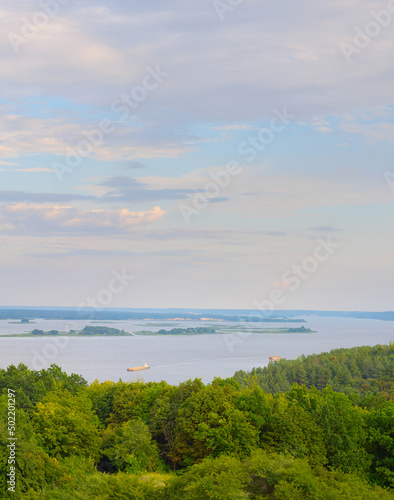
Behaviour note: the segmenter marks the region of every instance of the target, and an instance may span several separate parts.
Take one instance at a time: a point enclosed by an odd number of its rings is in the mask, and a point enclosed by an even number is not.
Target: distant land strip
[[[355,311],[325,311],[303,310],[260,311],[256,309],[245,310],[235,309],[152,309],[112,308],[102,308],[98,309],[67,307],[44,307],[0,306],[0,320],[22,320],[45,319],[68,320],[131,320],[202,321],[206,321],[265,322],[306,322],[303,318],[308,316],[371,319],[390,321],[394,321],[394,311],[377,312]]]
[[[101,326],[86,326],[82,331],[72,330],[68,332],[60,332],[57,330],[44,331],[39,329],[35,329],[31,333],[0,335],[0,337],[30,337],[39,338],[51,336],[81,336],[85,337],[102,336],[124,336],[147,335],[192,335],[211,334],[236,333],[229,329],[217,330],[213,328],[198,327],[196,328],[176,328],[169,330],[162,329],[156,332],[150,331],[141,331],[130,333],[123,330]],[[275,328],[255,330],[251,330],[251,333],[261,334],[294,333],[317,333],[310,329],[302,326],[297,328]]]

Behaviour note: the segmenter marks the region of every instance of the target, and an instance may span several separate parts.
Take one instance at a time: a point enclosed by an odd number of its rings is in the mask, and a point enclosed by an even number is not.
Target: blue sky
[[[3,1],[0,11],[3,36],[0,40],[0,112],[0,255],[2,281],[0,305],[77,306],[104,290],[115,271],[125,270],[135,278],[105,306],[121,307],[252,308],[256,302],[268,301],[276,289],[282,294],[274,309],[392,310],[394,166],[393,37],[394,16],[386,2],[332,0],[328,3],[256,0],[242,0],[236,8],[226,1],[111,2]],[[312,260],[322,241],[334,241],[335,249],[314,266]],[[309,268],[297,288],[290,285],[297,265]]]

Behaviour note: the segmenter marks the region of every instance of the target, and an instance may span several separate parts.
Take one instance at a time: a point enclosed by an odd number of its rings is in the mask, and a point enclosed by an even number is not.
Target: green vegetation
[[[300,333],[317,333],[317,332],[308,328],[303,327],[291,328],[257,328],[255,327],[249,328],[242,326],[225,326],[221,327],[218,333],[233,333],[238,334],[242,333],[249,334],[277,334]]]
[[[308,311],[294,311],[280,312],[284,315],[271,311],[266,315],[261,314],[255,310],[241,311],[200,310],[193,312],[181,309],[169,311],[165,311],[152,309],[130,309],[120,310],[108,308],[99,309],[95,309],[93,315],[91,308],[41,308],[34,309],[14,308],[10,309],[0,306],[0,319],[19,319],[24,318],[33,319],[37,318],[62,320],[86,320],[105,321],[110,320],[114,321],[137,320],[154,320],[158,321],[163,320],[192,320],[194,321],[209,318],[214,320],[256,322],[304,322],[306,320],[294,317],[302,315]],[[367,317],[386,319],[388,320],[393,319],[393,313],[365,313]],[[351,315],[354,313],[338,313],[342,317],[348,314],[352,317],[360,317]],[[337,315],[329,311],[328,315]],[[313,311],[313,314],[319,314],[319,312]]]
[[[215,329],[214,328],[204,327],[197,327],[193,328],[189,327],[191,328],[174,328],[170,330],[160,329],[157,333],[157,334],[162,335],[185,335],[206,334],[215,333]]]
[[[42,330],[36,329],[31,332],[31,335],[38,336],[50,335],[49,336],[55,335],[59,335],[59,334],[58,330],[53,330],[45,332]]]
[[[103,326],[85,326],[83,330],[79,332],[77,332],[77,335],[95,335],[114,336],[118,336],[131,335],[123,330],[120,330]]]
[[[7,322],[10,324],[30,324],[35,323],[35,322],[25,318],[23,318],[19,321],[11,321]]]
[[[253,387],[257,385],[267,392],[275,393],[289,391],[295,382],[300,385],[304,384],[309,388],[315,387],[320,390],[329,385],[336,391],[343,392],[348,395],[357,393],[362,400],[368,394],[380,394],[385,397],[389,397],[394,388],[393,373],[394,373],[393,344],[388,347],[379,345],[372,347],[366,346],[349,349],[337,349],[318,355],[302,356],[295,360],[286,360],[282,358],[279,363],[271,364],[263,368],[255,368],[248,372],[240,371],[235,373],[234,378],[241,386]]]
[[[70,332],[60,332],[57,330],[45,331],[38,329],[36,329],[31,332],[26,334],[21,334],[3,335],[0,337],[21,337],[52,336],[56,335],[67,336],[128,336],[133,335],[123,330],[101,326],[86,326],[83,330],[79,331],[73,330],[68,331]]]
[[[81,331],[71,330],[68,332],[60,332],[57,330],[45,331],[40,329],[36,329],[29,333],[21,334],[0,335],[0,337],[31,337],[59,335],[64,336],[120,336],[143,335],[190,335],[230,333],[243,331],[258,334],[309,333],[316,333],[310,329],[303,326],[295,328],[270,328],[262,329],[238,327],[221,326],[213,328],[211,327],[201,327],[173,328],[169,330],[161,329],[155,332],[144,330],[136,332],[134,334],[121,330],[104,326],[90,326],[85,326]]]
[[[298,333],[317,333],[312,330],[304,327],[294,328],[270,328],[262,329],[238,327],[220,326],[215,328],[205,327],[174,328],[170,330],[161,329],[155,332],[144,330],[136,332],[134,333],[138,335],[188,335],[211,334],[237,333],[244,332],[256,334],[275,334]]]
[[[0,371],[0,498],[86,500],[96,497],[103,500],[132,499],[199,500],[250,500],[347,499],[384,500],[394,498],[394,422],[393,381],[394,345],[341,349],[292,361],[282,360],[276,365],[246,373],[240,372],[228,379],[216,379],[206,386],[197,378],[172,387],[165,382],[95,382],[89,385],[79,376],[66,374],[54,364],[48,370],[32,371],[22,364]],[[7,491],[8,454],[7,441],[7,390],[15,390],[17,425],[16,494]],[[333,383],[332,387],[324,383],[325,378]],[[319,387],[313,387],[312,380],[320,383]]]

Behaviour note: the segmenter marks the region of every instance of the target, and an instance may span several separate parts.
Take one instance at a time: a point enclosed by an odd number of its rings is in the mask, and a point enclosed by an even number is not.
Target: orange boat
[[[145,362],[144,366],[134,367],[128,368],[127,371],[139,371],[143,370],[150,369],[150,366],[146,363]]]

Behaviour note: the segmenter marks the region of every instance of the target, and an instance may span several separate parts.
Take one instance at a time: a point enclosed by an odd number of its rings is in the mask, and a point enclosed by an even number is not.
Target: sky
[[[3,1],[0,10],[1,35],[0,42],[0,305],[151,308],[304,309],[381,311],[393,309],[394,98],[394,2],[343,0],[320,2],[309,0],[173,0],[148,2],[71,0]]]

